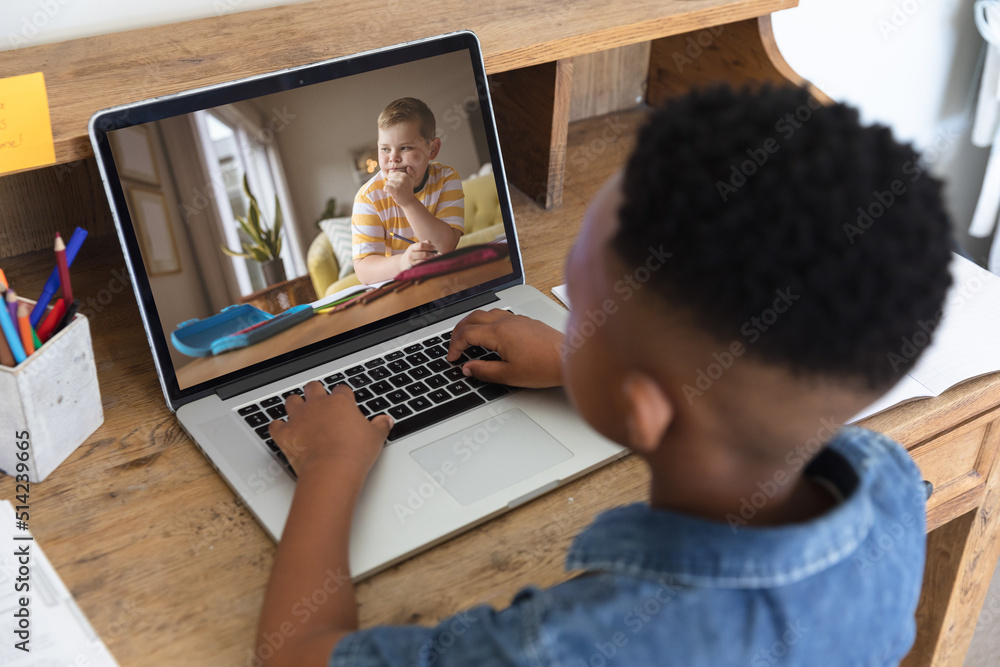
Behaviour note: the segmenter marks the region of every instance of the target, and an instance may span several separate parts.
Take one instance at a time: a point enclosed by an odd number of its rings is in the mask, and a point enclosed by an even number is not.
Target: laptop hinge
[[[221,399],[225,400],[281,379],[362,350],[370,348],[402,335],[500,300],[495,292],[491,291],[434,310],[430,312],[415,315],[395,324],[388,326],[366,335],[331,348],[322,350],[254,374],[219,386],[215,392]]]

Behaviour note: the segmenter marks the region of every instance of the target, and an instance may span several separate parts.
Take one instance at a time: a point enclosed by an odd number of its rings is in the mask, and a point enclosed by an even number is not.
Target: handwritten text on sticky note
[[[47,95],[43,74],[39,72],[31,74],[0,79],[0,174],[7,172],[47,165],[56,162]]]

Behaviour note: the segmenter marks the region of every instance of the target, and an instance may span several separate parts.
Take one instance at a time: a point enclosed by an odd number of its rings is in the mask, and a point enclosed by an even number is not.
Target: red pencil
[[[72,289],[65,252],[66,246],[59,233],[57,231],[54,249],[55,251],[62,296],[67,303],[72,303],[73,299]]]
[[[46,342],[51,336],[53,331],[62,319],[66,311],[66,301],[63,299],[58,299],[55,304],[42,321],[36,331],[41,342]]]

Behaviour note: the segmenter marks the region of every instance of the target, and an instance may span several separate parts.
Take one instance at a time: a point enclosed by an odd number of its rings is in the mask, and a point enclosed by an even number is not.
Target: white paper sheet
[[[117,663],[78,607],[68,590],[43,552],[40,545],[32,539],[15,539],[30,537],[30,533],[17,529],[14,509],[9,501],[0,501],[0,620],[0,665],[7,667],[60,667],[82,665],[90,667],[117,667]],[[16,620],[14,614],[21,609],[20,600],[23,596],[28,598],[29,631],[28,653],[16,648],[14,643],[22,640],[14,634]],[[22,564],[14,552],[27,547],[29,572],[27,581],[17,582]],[[15,585],[29,585],[29,592],[17,591]]]

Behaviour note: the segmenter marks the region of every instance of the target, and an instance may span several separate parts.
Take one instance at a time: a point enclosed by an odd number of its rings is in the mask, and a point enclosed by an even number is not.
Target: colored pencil
[[[0,269],[0,285],[2,285],[4,289],[8,288],[9,284],[6,277],[4,272],[3,269]]]
[[[56,302],[52,309],[48,313],[40,325],[37,330],[40,340],[44,343],[51,337],[56,327],[62,319],[66,311],[66,304],[65,300],[60,298]]]
[[[0,364],[11,367],[16,365],[11,349],[2,330],[0,330]]]
[[[66,254],[66,247],[59,233],[57,231],[54,249],[55,251],[60,285],[62,292],[62,296],[68,304],[73,302],[72,285],[70,279]]]
[[[16,364],[20,363],[26,359],[26,355],[22,346],[16,324],[10,317],[9,311],[4,307],[0,307],[0,329],[5,337],[10,348]]]
[[[58,268],[54,266],[32,311],[30,320],[33,327],[37,327],[46,313],[48,307],[59,286]],[[65,256],[66,254],[67,265],[71,267],[88,233],[84,228],[76,227],[66,247]]]
[[[17,307],[17,320],[22,344],[26,355],[30,355],[35,351],[34,340],[30,323],[30,312],[26,303],[19,303]]]
[[[65,315],[62,318],[54,331],[54,335],[69,325],[77,313],[79,305],[79,301],[74,301],[67,306]]]
[[[14,290],[8,288],[6,291],[5,297],[6,307],[11,317],[12,321],[16,322],[18,315],[18,301],[16,293]]]

